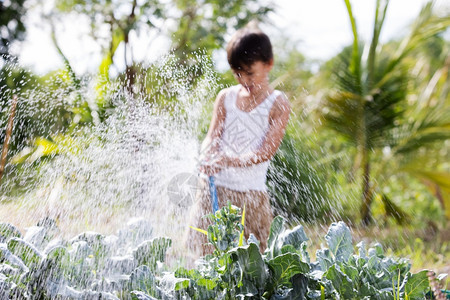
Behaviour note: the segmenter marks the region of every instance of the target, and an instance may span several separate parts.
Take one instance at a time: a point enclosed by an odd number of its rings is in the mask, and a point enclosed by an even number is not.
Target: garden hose
[[[209,176],[209,185],[211,200],[212,204],[212,208],[214,215],[219,208],[218,201],[217,192],[215,184],[214,177],[213,176]]]

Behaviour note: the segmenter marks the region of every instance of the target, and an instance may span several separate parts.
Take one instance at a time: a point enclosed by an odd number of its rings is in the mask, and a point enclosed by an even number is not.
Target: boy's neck
[[[246,86],[241,85],[240,94],[240,96],[246,99],[255,101],[256,102],[262,98],[264,99],[272,93],[273,91],[269,84],[268,84],[255,91],[251,91],[245,87]]]
[[[263,102],[273,91],[273,90],[269,85],[265,88],[260,89],[257,94],[255,93],[250,93],[242,84],[240,90],[238,94],[238,98],[236,105],[243,111],[249,112],[251,111]],[[240,97],[241,100],[239,100]]]

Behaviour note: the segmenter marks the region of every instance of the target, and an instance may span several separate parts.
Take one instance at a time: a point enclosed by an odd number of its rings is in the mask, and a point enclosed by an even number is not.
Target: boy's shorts
[[[263,252],[267,245],[267,241],[273,216],[268,193],[263,191],[252,191],[242,192],[233,190],[220,186],[216,186],[218,199],[219,203],[219,207],[224,207],[229,201],[233,205],[243,208],[245,203],[245,214],[244,235],[247,240],[251,232],[260,242],[260,251]],[[191,226],[206,230],[212,223],[208,218],[203,218],[203,216],[212,213],[212,203],[208,183],[205,179],[200,179],[196,196],[196,200],[192,209],[190,218]],[[203,256],[213,252],[212,245],[206,245],[207,241],[207,237],[203,234],[189,228],[187,244],[188,248],[192,251]]]

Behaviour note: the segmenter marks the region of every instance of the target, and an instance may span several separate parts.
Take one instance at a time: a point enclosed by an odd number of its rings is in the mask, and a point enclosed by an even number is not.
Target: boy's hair
[[[252,27],[244,27],[236,32],[232,37],[227,46],[227,57],[230,67],[234,70],[244,69],[250,66],[256,61],[260,61],[264,63],[269,63],[273,58],[272,46],[269,37],[259,29]]]

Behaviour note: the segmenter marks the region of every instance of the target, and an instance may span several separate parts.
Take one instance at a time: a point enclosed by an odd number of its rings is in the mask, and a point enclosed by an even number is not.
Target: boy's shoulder
[[[277,90],[278,92],[272,108],[272,112],[277,115],[282,114],[288,113],[289,114],[291,110],[291,105],[288,99],[284,93],[280,91]]]
[[[275,90],[276,94],[276,98],[274,104],[276,105],[285,106],[289,106],[290,108],[290,102],[286,95],[283,91],[277,90]]]
[[[240,85],[234,85],[236,86],[231,86],[221,89],[217,95],[216,100],[223,103],[224,102],[226,97],[232,92],[237,90],[239,86]]]
[[[227,95],[229,93],[234,91],[235,92],[239,90],[240,86],[241,85],[232,85],[234,86],[230,86],[226,87],[219,91],[219,95],[224,94],[222,95]]]
[[[226,87],[228,88],[223,88],[223,89],[219,91],[216,97],[214,105],[218,111],[220,111],[224,112],[225,110],[225,101],[230,91],[230,87]]]

